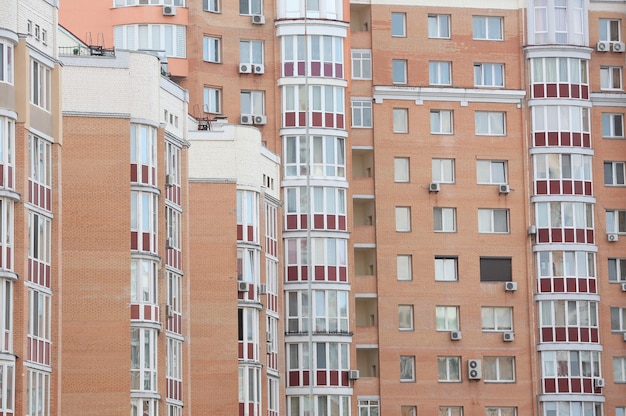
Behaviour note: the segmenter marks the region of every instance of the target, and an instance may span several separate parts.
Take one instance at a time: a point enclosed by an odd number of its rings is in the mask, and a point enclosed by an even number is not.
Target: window
[[[400,356],[400,382],[415,382],[415,356]]]
[[[50,110],[51,78],[51,73],[50,69],[37,61],[33,60],[31,62],[31,90],[30,99],[31,103],[46,110]]]
[[[460,326],[459,321],[459,306],[436,306],[436,327],[437,331],[446,331],[459,330]]]
[[[368,80],[372,78],[372,73],[371,50],[354,50],[354,48],[351,52],[352,60],[352,79],[363,79]]]
[[[512,281],[512,260],[508,257],[480,257],[480,282],[501,282]]]
[[[622,67],[617,67],[610,66],[606,67],[600,67],[600,82],[602,90],[622,90]]]
[[[413,309],[414,311],[413,305],[398,305],[399,325],[399,329],[402,331],[413,330],[414,328]]]
[[[29,212],[28,223],[29,242],[28,253],[30,259],[37,260],[42,263],[49,264],[50,260],[51,246],[51,219],[34,212]]]
[[[14,364],[10,363],[0,363],[0,412],[4,412],[6,414],[13,414],[15,397],[14,396],[14,386],[15,382],[14,377]]]
[[[626,282],[626,258],[609,258],[608,262],[609,282]]]
[[[453,112],[450,110],[430,110],[430,124],[431,134],[453,134]]]
[[[157,299],[158,295],[157,288],[158,265],[155,261],[146,259],[131,259],[131,302],[138,303],[147,303],[158,304]]]
[[[0,82],[5,82],[11,84],[13,83],[13,74],[14,70],[13,55],[13,46],[5,42],[0,42]]]
[[[401,232],[407,232],[411,231],[411,211],[410,207],[395,207],[396,215],[396,231]]]
[[[358,416],[380,416],[379,400],[364,400],[358,399]]]
[[[408,406],[402,405],[401,408],[401,412],[400,416],[417,416],[417,413],[416,406]]]
[[[473,16],[472,18],[473,40],[503,40],[503,17]]]
[[[428,38],[450,38],[450,15],[428,15]]]
[[[362,100],[353,99],[351,103],[352,105],[352,127],[359,128],[372,128],[372,99]]]
[[[182,341],[172,338],[167,337],[166,340],[166,374],[168,379],[174,380],[182,382]]]
[[[500,136],[505,135],[505,112],[491,112],[475,111],[475,123],[476,135],[485,135]]]
[[[477,184],[507,184],[507,161],[477,160]]]
[[[435,257],[435,262],[434,266],[435,274],[435,281],[458,281],[458,265],[457,267],[458,257],[441,257],[437,256],[439,257]]]
[[[482,332],[497,332],[510,331],[513,329],[512,320],[512,315],[513,309],[510,307],[481,307]]]
[[[29,289],[29,314],[28,335],[35,338],[42,340],[50,341],[51,337],[51,295],[33,289]]]
[[[613,361],[614,383],[626,383],[626,357],[613,357]]]
[[[626,210],[611,210],[606,212],[606,229],[607,233],[617,233],[622,234],[626,233]]]
[[[240,40],[240,63],[255,64],[264,64],[264,45],[263,41],[255,40]]]
[[[220,0],[203,0],[203,10],[206,11],[210,12],[219,13],[220,11]]]
[[[478,225],[479,233],[509,233],[509,220],[508,222],[509,213],[509,209],[478,209]]]
[[[483,373],[485,382],[515,382],[515,357],[483,357]]]
[[[114,27],[114,48],[134,50],[165,50],[166,56],[178,58],[186,58],[186,27],[182,25],[143,24],[141,25],[127,25]]]
[[[51,186],[51,143],[43,139],[36,136],[29,136],[29,146],[30,168],[29,179],[39,184],[47,186]]]
[[[456,407],[444,406],[440,406],[438,416],[463,416],[463,408],[458,406]]]
[[[406,13],[391,13],[391,32],[393,37],[406,37]]]
[[[115,0],[115,7],[131,6],[140,5],[173,5],[177,6],[184,7],[185,4],[183,0]]]
[[[621,38],[620,33],[620,27],[621,21],[618,19],[599,19],[599,41],[619,42]]]
[[[397,281],[412,281],[412,255],[397,255]]]
[[[157,353],[157,330],[144,328],[131,328],[131,361],[130,372],[131,378],[131,390],[150,391],[157,391],[157,361],[156,357]]]
[[[408,109],[404,108],[393,108],[393,133],[408,133]]]
[[[604,185],[614,185],[621,186],[625,185],[626,162],[604,162]]]
[[[437,232],[456,232],[456,208],[445,208],[435,207],[433,211],[434,213],[434,230]]]
[[[570,1],[566,0],[543,0],[534,2],[534,10],[529,10],[530,29],[530,44],[568,44],[582,45],[586,34],[585,28],[587,27],[586,17],[587,13],[586,7],[583,7],[586,3],[581,0]]]
[[[392,84],[407,84],[407,60],[393,59],[392,62]]]
[[[515,407],[486,407],[486,416],[517,416],[517,408]]]
[[[221,114],[222,102],[222,90],[218,88],[208,87],[204,87],[204,112],[208,113]]]
[[[486,63],[479,63],[474,65],[474,82],[475,86],[492,87],[504,87],[504,64]]]
[[[624,138],[624,131],[623,124],[624,114],[602,113],[602,136],[605,138]]]
[[[461,380],[460,357],[450,356],[438,356],[438,382],[460,382]]]
[[[626,416],[626,407],[622,406],[618,407],[616,407],[615,416]],[[599,411],[598,413],[595,414],[599,414]]]
[[[610,307],[611,327],[612,332],[626,332],[626,307]]]
[[[259,15],[263,14],[262,5],[262,0],[239,0],[239,13],[242,15]]]
[[[410,181],[410,158],[396,157],[394,160],[394,178],[395,182],[400,182],[405,183]]]
[[[242,114],[262,115],[265,114],[264,107],[264,91],[241,91],[240,95],[241,113]]]
[[[455,179],[454,170],[454,159],[432,159],[432,182],[439,183],[454,183]]]
[[[31,415],[50,415],[50,373],[39,371],[32,369],[27,369],[27,397],[26,414]]]
[[[345,139],[340,137],[328,136],[313,136],[309,138],[308,144],[306,136],[287,136],[284,140],[284,154],[285,176],[294,177],[306,175],[309,168],[309,157],[312,161],[311,174],[314,176],[329,176],[345,178]]]
[[[429,64],[429,81],[430,85],[451,85],[451,62],[446,62],[431,61]]]

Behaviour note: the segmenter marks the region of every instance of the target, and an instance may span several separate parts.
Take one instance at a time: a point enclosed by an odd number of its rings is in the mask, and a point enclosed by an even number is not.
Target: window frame
[[[625,208],[620,210],[606,210],[606,232],[609,233],[626,234],[626,212]]]
[[[14,50],[14,45],[10,43],[4,38],[0,43],[0,83],[6,83],[13,86],[14,80],[14,58],[13,54]]]
[[[264,50],[264,41],[260,40],[248,39],[240,39],[239,44],[240,55],[239,60],[239,64],[262,65],[265,63]],[[256,56],[260,53],[260,59],[256,59]]]
[[[266,115],[265,100],[265,91],[257,90],[240,90],[240,110],[242,115],[247,114],[255,116],[260,115]],[[248,109],[251,112],[247,112]],[[257,113],[258,110],[261,113]]]
[[[483,379],[485,383],[515,383],[516,379],[515,356],[485,356],[483,359]],[[495,366],[495,378],[487,378],[490,376],[489,363],[491,360]],[[511,375],[510,379],[503,378],[503,371],[510,371]],[[510,368],[502,369],[503,365],[511,366]]]
[[[429,85],[442,86],[452,86],[452,62],[448,61],[429,61]],[[447,76],[447,80],[443,80],[442,74]]]
[[[612,66],[602,65],[600,68],[600,89],[603,91],[623,91],[623,80],[622,82],[623,68],[620,66]]]
[[[461,360],[461,356],[437,356],[438,380],[439,383],[458,383],[462,382]],[[458,377],[454,378],[455,374],[455,370]],[[442,368],[442,364],[444,364],[446,368]],[[441,373],[443,369],[445,373]]]
[[[211,114],[222,114],[222,88],[218,87],[204,86],[203,93],[203,112]]]
[[[221,13],[221,7],[220,0],[203,0],[203,11],[214,13]]]
[[[409,127],[408,123],[409,119],[408,112],[408,108],[393,108],[392,113],[393,129],[393,133],[398,134],[408,134],[409,130]]]
[[[612,362],[613,360],[613,365],[614,383],[618,384],[622,384],[626,383],[626,356],[614,356]]]
[[[412,255],[404,254],[397,254],[396,257],[396,281],[412,281],[413,279],[412,268],[413,270],[412,263]],[[405,273],[406,270],[406,278],[403,277]]]
[[[431,158],[432,174],[431,178],[433,183],[448,184],[455,184],[455,159],[451,158]]]
[[[598,20],[599,36],[598,41],[613,42],[621,42],[621,19],[601,18]],[[617,30],[617,35],[614,39],[611,27],[614,23]]]
[[[611,333],[626,333],[626,307],[618,307],[610,306],[611,328]]]
[[[604,186],[610,186],[621,187],[626,186],[626,161],[604,161]],[[607,172],[607,166],[610,169]]]
[[[494,333],[509,332],[514,330],[513,323],[513,307],[503,306],[481,306],[481,326],[482,332]],[[501,319],[506,316],[504,324],[500,323],[498,318],[500,315]],[[492,329],[488,322],[493,322],[493,327]],[[490,320],[486,322],[485,318]]]
[[[259,15],[263,15],[263,0],[239,0],[239,14],[246,16]],[[243,10],[244,4],[247,8],[247,10]]]
[[[458,257],[454,256],[435,256],[434,261],[434,275],[435,281],[448,282],[454,282],[459,280],[458,275]],[[452,275],[449,274],[452,272]]]
[[[51,107],[51,68],[34,59],[30,59],[30,103],[44,110],[49,112]]]
[[[626,137],[624,133],[624,113],[602,113],[602,137],[605,139],[623,139]],[[618,126],[621,130],[621,134],[615,130]],[[606,129],[608,126],[608,131]]]
[[[622,258],[618,257],[608,257],[608,276],[609,282],[614,283],[626,283],[626,257]]]
[[[115,48],[132,50],[152,49],[157,50],[165,50],[167,58],[186,58],[187,36],[187,29],[185,25],[170,24],[152,23],[150,24],[131,24],[114,26],[114,44]],[[144,35],[146,44],[143,44]],[[158,34],[158,40],[154,37]]]
[[[472,16],[472,36],[473,40],[494,41],[504,41],[504,18],[500,16]],[[499,22],[499,27],[498,29],[499,33],[498,37],[491,37],[490,26],[490,22],[497,21]],[[482,27],[484,24],[485,33],[485,37],[478,37],[476,32],[477,26],[479,23]]]
[[[158,391],[158,385],[157,370],[158,364],[157,355],[158,351],[157,344],[157,330],[150,328],[131,327],[131,334],[130,338],[131,350],[130,372],[131,376],[131,391],[147,391],[154,392]],[[133,342],[137,341],[137,348],[133,349]],[[133,384],[133,380],[137,380],[137,384]],[[132,377],[134,373],[136,378]]]
[[[457,231],[456,216],[456,208],[450,207],[433,207],[434,232],[450,233],[454,233]],[[449,221],[446,221],[446,217],[448,220],[452,219],[452,224],[448,224]]]
[[[434,109],[430,111],[430,133],[434,135],[454,135],[454,110]]]
[[[410,183],[410,157],[394,157],[394,183]],[[401,165],[401,162],[407,162],[403,165]],[[406,170],[406,172],[402,171]]]
[[[407,37],[407,28],[406,13],[402,12],[391,12],[391,16],[390,20],[391,26],[391,37]]]
[[[461,406],[439,406],[439,416],[463,416],[463,407]]]
[[[353,80],[372,80],[372,49],[351,49],[352,77]],[[358,74],[355,75],[355,72],[358,68]]]
[[[366,99],[352,98],[351,101],[352,116],[351,125],[352,128],[373,128],[373,118],[372,99]]]
[[[460,306],[444,305],[438,305],[435,307],[436,329],[437,332],[447,332],[460,330]]]
[[[401,233],[407,233],[412,231],[411,210],[411,206],[395,206],[395,231]],[[401,227],[402,223],[402,220],[405,220],[407,227]]]
[[[427,18],[427,31],[429,39],[451,39],[451,34],[450,15],[440,14],[429,14]],[[441,20],[445,20],[447,27],[443,27]]]
[[[414,305],[404,304],[398,304],[398,327],[399,331],[409,332],[410,331],[414,331]],[[408,323],[408,325],[403,325],[403,323]]]
[[[407,67],[409,62],[405,59],[392,59],[392,84],[399,85],[406,85],[408,82],[407,73],[408,69]],[[402,72],[400,73],[396,71]]]
[[[508,183],[508,161],[504,160],[477,160],[477,184],[482,185],[499,185]],[[504,179],[504,181],[498,181],[494,180],[494,166],[500,165],[501,163]],[[487,168],[488,163],[489,177],[488,181],[481,180],[485,176],[480,174],[481,169],[481,165],[483,165],[482,169]]]
[[[478,208],[478,230],[479,234],[510,234],[510,214],[509,209],[484,208]],[[501,220],[501,218],[496,218],[504,213],[506,225],[506,230],[497,230],[497,225]],[[487,216],[489,216],[489,224],[485,224],[484,222]]]
[[[505,87],[505,64],[501,63],[474,63],[474,87],[503,88]]]
[[[400,363],[400,383],[414,382],[416,381],[415,372],[415,356],[411,355],[400,355],[399,363]]]
[[[507,135],[506,116],[506,112],[502,111],[475,111],[475,136],[498,136],[503,137]],[[493,118],[497,116],[501,118],[502,132],[494,128],[498,125],[494,125],[495,120]],[[481,126],[481,124],[485,124],[486,121],[486,131],[479,130],[479,126]],[[487,118],[481,122],[478,118],[482,118],[485,117]],[[499,122],[501,120],[496,120]]]

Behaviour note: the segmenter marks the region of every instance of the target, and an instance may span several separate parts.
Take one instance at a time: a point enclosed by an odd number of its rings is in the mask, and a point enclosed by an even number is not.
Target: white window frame
[[[203,0],[203,10],[208,12],[217,13],[221,13],[220,0]]]
[[[452,63],[448,61],[429,61],[429,85],[437,85],[448,86],[452,85]],[[443,79],[447,76],[447,80]]]
[[[599,41],[612,42],[621,42],[621,19],[612,19],[600,18],[598,26],[599,28]]]
[[[36,212],[28,211],[28,230],[29,236],[28,253],[29,259],[33,259],[46,264],[50,264],[51,252],[51,243],[52,239],[51,235],[51,218],[48,217]]]
[[[450,15],[432,14],[428,14],[428,38],[435,39],[450,39]]]
[[[33,59],[31,59],[30,84],[30,103],[46,111],[50,111],[51,101],[51,69],[40,62]]]
[[[221,114],[222,112],[222,89],[214,87],[206,87],[205,85],[203,95],[204,99],[203,104],[204,113]]]
[[[0,365],[0,411],[4,414],[13,414],[15,406],[15,367],[14,363],[8,362],[2,362]]]
[[[392,12],[390,21],[391,23],[391,37],[406,37],[407,35],[406,13]]]
[[[400,355],[400,362],[399,360],[400,368],[400,382],[415,382],[415,356]]]
[[[49,188],[51,187],[51,169],[52,161],[51,163],[52,146],[50,142],[37,136],[31,135],[29,137],[29,179],[34,182]]]
[[[440,183],[451,184],[455,183],[455,159],[446,159],[434,158],[431,163],[432,165],[432,183]]]
[[[186,58],[186,26],[182,25],[156,24],[134,24],[132,25],[126,25],[114,26],[114,42],[115,48],[133,50],[164,50],[167,57],[176,58]]]
[[[602,138],[619,139],[625,139],[624,130],[624,113],[602,113]]]
[[[13,53],[14,49],[13,45],[9,43],[5,40],[0,41],[0,82],[11,84],[13,84],[14,80],[14,60]]]
[[[435,256],[434,263],[434,271],[435,281],[458,281],[458,257],[452,256]]]
[[[626,307],[614,307],[610,307],[611,327],[611,332],[615,333],[618,332],[626,332]]]
[[[494,407],[490,406],[485,408],[486,414],[486,416],[517,416],[517,407]]]
[[[42,291],[28,288],[29,304],[28,331],[29,336],[40,340],[49,341],[51,340],[51,308],[52,298],[50,294]]]
[[[617,384],[621,384],[626,383],[626,356],[619,357],[613,357],[613,364],[614,382]]]
[[[482,111],[475,111],[475,134],[478,136],[506,136],[506,112]],[[499,125],[503,126],[500,130]]]
[[[393,108],[393,132],[395,133],[404,134],[408,133],[409,126],[408,125],[408,108]]]
[[[253,64],[264,64],[264,42],[261,40],[240,40],[240,63]]]
[[[360,416],[380,416],[380,400],[376,399],[358,399],[358,403],[357,408],[358,409],[357,414]],[[344,415],[347,416],[349,415]]]
[[[328,177],[345,178],[346,166],[345,149],[345,138],[333,136],[310,136],[308,145],[306,136],[286,136],[283,141],[284,175],[292,178],[306,175],[309,168],[308,159],[312,160],[311,175]],[[319,155],[323,156],[319,161]]]
[[[500,234],[506,234],[510,233],[509,216],[509,209],[486,209],[478,208],[478,229],[479,233]],[[502,216],[504,216],[505,224],[506,225],[505,229],[497,229],[497,224],[501,224]]]
[[[515,364],[515,357],[511,356],[485,356],[483,359],[483,378],[486,383],[513,383],[516,381]],[[491,364],[495,366],[495,374],[490,374],[489,365]],[[511,373],[511,378],[504,378],[505,371]]]
[[[263,0],[245,0],[239,2],[239,15],[263,15]],[[246,8],[245,10],[241,8],[245,3]]]
[[[131,361],[130,365],[131,377],[131,391],[144,391],[158,392],[157,383],[157,330],[149,328],[141,328],[131,327]]]
[[[221,56],[222,52],[221,41],[222,41],[221,37],[207,35],[203,35],[203,59],[205,62],[216,63],[221,63]]]
[[[462,382],[461,367],[461,357],[457,356],[437,356],[438,367],[438,382],[442,382],[447,383],[453,382],[455,383]]]
[[[392,59],[392,84],[398,84],[402,85],[407,84],[407,60],[403,59]]]
[[[507,173],[508,163],[507,161],[495,160],[477,160],[477,184],[495,185],[504,184],[508,184],[508,177]],[[500,168],[501,168],[504,179],[503,182],[493,178],[498,176]],[[486,176],[484,172],[488,173]]]
[[[612,282],[619,283],[626,282],[626,258],[616,258],[610,257],[608,260],[608,267],[609,281]]]
[[[171,5],[181,7],[185,6],[184,0],[115,0],[115,7],[135,6],[148,5]]]
[[[600,86],[601,90],[607,91],[619,91],[623,90],[622,75],[622,67],[616,66],[600,66]]]
[[[485,16],[472,16],[472,24],[473,40],[480,40],[499,41],[503,40],[503,25],[504,21],[503,17]],[[497,23],[498,25],[497,29],[498,33],[496,36],[492,36],[493,34],[492,30],[493,28],[492,24]],[[484,35],[481,35],[477,29],[484,29]]]
[[[395,206],[395,228],[396,232],[411,232],[411,207],[405,206]]]
[[[372,53],[371,49],[351,49],[352,69],[352,80],[372,80]]]
[[[505,65],[501,63],[474,63],[474,85],[477,87],[504,87],[505,83]]]
[[[412,255],[399,254],[401,255],[397,255],[397,264],[396,277],[398,281],[413,281],[412,274]]]
[[[626,186],[626,161],[604,161],[604,184],[608,186]]]
[[[431,134],[435,134],[450,135],[454,134],[454,127],[453,110],[430,110],[430,130]]]
[[[410,158],[406,157],[394,157],[394,182],[399,183],[410,183]]]
[[[28,394],[27,401],[24,406],[28,415],[50,415],[50,373],[29,368],[27,370],[27,390]]]
[[[433,207],[434,221],[434,232],[456,232],[456,208],[444,207]]]
[[[513,330],[513,307],[504,307],[482,306],[481,309],[481,318],[482,332],[505,332]]]
[[[241,114],[261,115],[265,115],[265,91],[253,90],[242,90],[240,94]]]
[[[626,234],[626,210],[606,210],[606,232],[611,233]]]
[[[460,329],[460,321],[459,306],[436,306],[436,331],[441,332],[448,332]]]
[[[459,406],[440,406],[439,409],[439,416],[463,416],[463,407]]]
[[[398,327],[400,331],[414,331],[414,305],[409,305],[402,304],[398,306],[398,316],[399,322]]]
[[[354,98],[351,100],[352,116],[352,128],[372,128],[373,126],[372,99],[360,99]]]
[[[136,303],[158,304],[158,286],[157,282],[158,276],[158,269],[159,265],[156,261],[146,258],[131,258],[131,285],[130,289],[131,295],[131,302]]]
[[[401,412],[400,416],[417,416],[417,407],[413,405],[401,405]]]
[[[183,352],[182,345],[183,345],[181,340],[175,338],[167,337],[166,340],[166,375],[168,379],[176,380],[177,381],[182,382],[182,356]]]

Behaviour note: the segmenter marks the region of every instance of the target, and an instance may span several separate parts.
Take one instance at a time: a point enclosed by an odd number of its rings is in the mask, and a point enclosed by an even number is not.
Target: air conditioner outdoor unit
[[[626,44],[623,42],[615,42],[613,43],[612,44],[612,51],[615,52],[621,53],[625,52],[626,48]]]
[[[267,122],[267,117],[264,115],[255,115],[254,118],[254,124],[259,125],[265,125]]]
[[[607,240],[610,242],[617,242],[619,239],[619,237],[617,233],[611,233],[607,234]]]
[[[480,380],[482,377],[482,371],[481,360],[475,359],[471,359],[467,361],[468,371],[468,379],[473,380]]]
[[[360,377],[359,370],[350,370],[348,376],[350,380],[358,380]]]
[[[626,292],[626,283],[622,283],[621,288],[622,291],[625,292]]]
[[[168,174],[166,174],[165,180],[166,186],[173,186],[174,184],[174,179],[172,175]]]
[[[537,231],[536,226],[534,225],[530,225],[528,228],[528,235],[536,235]]]
[[[594,381],[594,387],[598,388],[602,388],[605,387],[605,380],[602,378],[595,378]]]
[[[517,289],[517,282],[505,282],[504,288],[505,286],[505,291],[516,291]]]
[[[515,336],[514,332],[504,332],[502,336],[503,336],[503,341],[507,342],[511,342],[514,341],[515,337]]]
[[[165,16],[172,16],[176,15],[176,8],[172,6],[163,6],[163,9],[162,14]]]
[[[253,123],[253,116],[251,115],[241,115],[240,122],[240,123],[245,125],[249,125]]]
[[[166,305],[166,317],[169,318],[173,317],[173,311],[171,305]]]
[[[256,74],[264,74],[265,70],[265,68],[263,64],[257,64],[253,65],[253,72]]]
[[[499,185],[499,193],[502,194],[506,194],[510,193],[510,186],[507,184],[503,184]]]
[[[610,42],[604,41],[599,41],[596,46],[596,50],[602,52],[606,52],[610,50]]]
[[[462,339],[462,334],[460,330],[452,330],[454,331],[450,331],[450,339],[454,341],[457,341]]]
[[[238,281],[237,283],[237,287],[239,292],[248,292],[249,288],[249,283],[247,282]]]
[[[252,15],[252,17],[251,19],[253,24],[255,24],[260,25],[265,24],[265,16],[263,15]]]
[[[430,183],[429,186],[429,192],[439,192],[440,190],[440,184],[438,183]]]
[[[251,73],[252,71],[252,65],[250,64],[242,63],[240,64],[239,65],[239,73]]]
[[[260,284],[259,287],[258,292],[260,295],[267,294],[267,285],[265,284]]]
[[[166,248],[174,248],[174,243],[172,238],[166,238]]]

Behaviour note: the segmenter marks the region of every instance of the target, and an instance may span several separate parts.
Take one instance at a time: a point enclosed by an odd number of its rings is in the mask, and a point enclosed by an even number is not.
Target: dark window
[[[480,257],[480,280],[484,282],[495,282],[512,281],[512,262],[510,257]]]
[[[238,339],[239,341],[243,341],[244,338],[243,333],[244,335],[243,322],[243,311],[242,309],[238,309]]]

